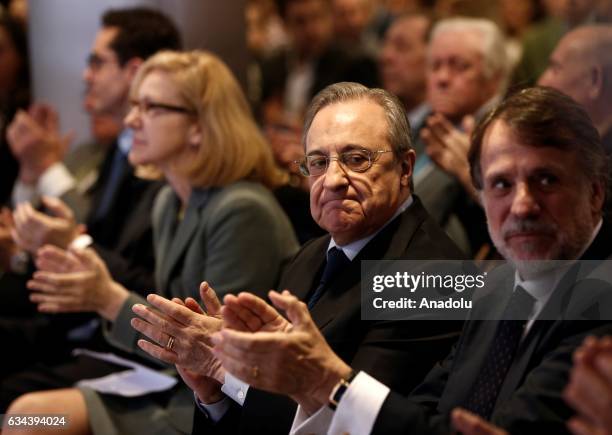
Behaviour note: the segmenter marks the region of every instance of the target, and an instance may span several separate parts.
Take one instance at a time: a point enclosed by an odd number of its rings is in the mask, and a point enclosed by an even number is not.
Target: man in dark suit
[[[380,378],[406,392],[419,382],[436,361],[447,351],[457,335],[460,324],[452,322],[425,322],[417,328],[410,322],[361,321],[361,260],[399,259],[462,259],[462,254],[432,219],[416,197],[411,194],[411,174],[415,156],[410,144],[410,129],[401,103],[384,90],[367,88],[355,83],[341,83],[325,88],[312,102],[305,125],[305,158],[301,165],[311,187],[311,211],[315,221],[330,234],[308,242],[285,269],[279,288],[288,288],[309,304],[316,325],[342,359],[358,367],[367,368]],[[209,334],[221,328],[221,319],[196,336],[189,335],[200,328],[188,328],[173,332],[204,351],[197,356],[189,350],[169,349],[167,330],[158,331],[155,311],[149,309],[147,319],[132,324],[160,345],[150,344],[142,347],[154,356],[197,374],[184,379],[196,392],[200,402],[194,429],[195,433],[288,433],[296,406],[287,396],[271,394],[245,384],[235,377],[225,377],[224,369],[204,356],[210,347]],[[155,306],[173,318],[175,308],[201,326],[205,320],[203,316],[168,301],[164,306]],[[209,315],[218,314],[214,306],[208,306]],[[225,300],[230,306],[237,297],[227,296]]]
[[[48,143],[57,139],[57,133],[36,124],[29,114],[22,112],[10,127],[9,139],[14,149],[21,149],[21,182],[34,181],[35,185],[18,187],[22,192],[35,190],[34,194],[61,194],[64,201],[49,197],[43,201],[47,213],[40,212],[30,205],[19,205],[15,214],[15,229],[20,248],[34,255],[43,244],[53,244],[65,248],[74,243],[82,245],[89,243],[104,260],[114,278],[128,288],[143,293],[154,288],[153,270],[154,266],[151,219],[151,210],[155,196],[161,184],[136,177],[134,170],[127,161],[127,153],[131,145],[131,134],[126,130],[106,144],[104,152],[91,165],[89,159],[81,160],[81,165],[90,167],[89,175],[84,175],[84,187],[80,188],[69,175],[67,184],[55,177],[68,174]],[[104,117],[116,126],[122,125],[122,120],[129,107],[128,93],[132,78],[143,61],[160,49],[180,49],[180,37],[172,22],[164,15],[156,11],[143,8],[108,10],[104,15],[83,75],[86,87],[84,105],[92,116]],[[7,273],[2,276],[0,284],[5,292],[12,288],[16,301],[22,301],[21,309],[14,303],[6,302],[4,315],[0,319],[0,334],[19,356],[3,364],[0,379],[34,362],[56,363],[67,356],[76,343],[66,336],[79,337],[81,345],[93,346],[91,338],[97,329],[87,322],[90,316],[76,315],[44,315],[34,313],[35,306],[29,303],[25,285],[33,268],[25,273]],[[66,205],[91,202],[91,208],[85,220],[88,237],[80,236],[75,215],[80,214]],[[68,187],[67,191],[52,191],[48,188]]]
[[[490,235],[497,248],[513,266],[510,273],[493,273],[490,284],[496,291],[476,301],[457,345],[443,362],[432,369],[424,381],[406,398],[361,371],[355,377],[351,368],[331,351],[321,336],[315,333],[308,312],[294,299],[287,295],[274,296],[288,313],[293,326],[276,333],[249,333],[224,330],[214,338],[216,352],[227,370],[254,384],[265,379],[267,390],[290,393],[301,404],[293,428],[295,433],[393,433],[448,434],[452,430],[451,421],[462,433],[477,434],[487,419],[501,428],[486,428],[518,434],[539,433],[566,433],[565,421],[572,413],[561,397],[571,365],[572,353],[588,334],[600,335],[612,331],[612,323],[595,319],[589,314],[592,304],[570,304],[565,306],[564,319],[551,310],[563,301],[593,290],[574,283],[581,264],[559,267],[541,260],[605,259],[610,255],[612,234],[601,213],[607,182],[607,164],[598,134],[584,110],[571,99],[549,88],[531,88],[508,98],[480,124],[474,135],[470,155],[473,179],[486,211]],[[294,352],[290,343],[310,343],[306,351]],[[301,384],[297,387],[285,380],[300,376]],[[326,407],[328,401],[335,412]]]

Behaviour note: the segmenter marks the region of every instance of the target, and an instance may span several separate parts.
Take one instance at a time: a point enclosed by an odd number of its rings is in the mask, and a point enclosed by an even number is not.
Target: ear
[[[127,76],[130,81],[134,78],[138,70],[144,61],[142,58],[138,57],[133,57],[127,61],[123,67],[123,71]]]
[[[414,165],[416,160],[416,154],[414,150],[410,149],[404,153],[402,157],[400,162],[401,168],[401,176],[400,181],[401,185],[410,189],[411,188],[410,183],[413,172]]]
[[[595,65],[589,68],[588,75],[588,84],[589,88],[588,93],[589,97],[593,100],[599,99],[603,93],[604,79],[603,69],[601,65]]]
[[[201,146],[203,137],[201,128],[198,122],[194,122],[189,128],[188,132],[188,136],[187,138],[190,148],[197,149]]]

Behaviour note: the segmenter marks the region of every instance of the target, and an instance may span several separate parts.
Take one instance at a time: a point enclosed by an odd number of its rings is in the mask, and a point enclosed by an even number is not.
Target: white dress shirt
[[[223,385],[221,389],[226,396],[221,401],[211,404],[204,404],[195,397],[198,408],[214,422],[218,422],[230,408],[230,398],[243,407],[249,387],[247,383],[226,372]],[[331,237],[327,250],[327,252],[334,247],[341,249],[346,256],[352,261],[366,245],[371,240],[392,221],[412,204],[413,200],[411,194],[398,208],[394,214],[382,227],[372,234],[362,239],[350,243],[346,245],[338,245]]]
[[[386,398],[390,391],[388,387],[364,372],[360,372],[350,384],[339,403],[335,411],[326,411],[327,405],[310,416],[306,415],[299,406],[290,434],[292,435],[317,434],[337,435],[350,433],[352,435],[366,435],[370,433]],[[515,272],[515,286],[520,285],[536,300],[525,329],[524,338],[543,309],[564,274],[570,266],[568,265],[561,268],[544,273],[534,279],[524,280]],[[602,224],[601,220],[594,230],[590,240],[578,257],[581,257],[600,231]]]

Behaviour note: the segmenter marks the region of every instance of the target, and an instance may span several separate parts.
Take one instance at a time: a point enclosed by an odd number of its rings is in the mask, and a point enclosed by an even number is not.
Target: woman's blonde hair
[[[192,186],[203,187],[224,186],[239,180],[247,179],[260,182],[270,188],[277,187],[286,181],[285,176],[275,164],[271,150],[255,122],[246,99],[237,81],[229,69],[217,56],[205,51],[177,52],[172,51],[162,51],[148,59],[140,68],[132,84],[131,93],[134,98],[145,76],[154,71],[160,71],[168,74],[179,91],[187,108],[195,113],[202,132],[202,141],[195,154],[190,157],[189,162],[183,162],[175,169],[187,178]]]

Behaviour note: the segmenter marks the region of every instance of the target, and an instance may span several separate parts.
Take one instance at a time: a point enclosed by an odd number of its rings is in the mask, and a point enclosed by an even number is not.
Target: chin
[[[556,260],[565,260],[561,254],[557,244],[553,243],[548,244],[532,243],[523,243],[518,246],[513,247],[506,244],[497,248],[500,252],[519,272],[523,279],[529,279],[546,272],[562,266],[561,262]]]

